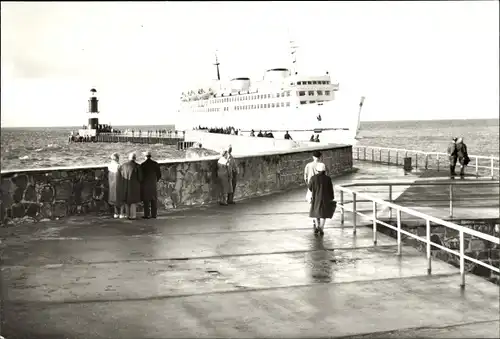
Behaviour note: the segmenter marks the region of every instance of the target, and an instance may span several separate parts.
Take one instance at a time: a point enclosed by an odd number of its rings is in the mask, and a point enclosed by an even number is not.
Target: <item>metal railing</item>
[[[368,146],[353,146],[353,157],[355,160],[368,161],[391,164],[400,165],[404,165],[404,158],[412,157],[412,164],[416,169],[420,168],[441,170],[449,170],[449,158],[448,154],[439,152],[428,152],[404,149]],[[499,176],[500,161],[498,157],[488,156],[469,155],[471,161],[465,168],[465,172],[470,173],[473,169],[475,176],[488,175],[493,178]],[[459,163],[457,167],[459,170]]]
[[[106,135],[124,137],[131,137],[154,138],[161,138],[176,139],[180,139],[185,137],[185,131],[176,131],[168,130],[164,133],[156,133],[156,131],[152,131],[152,133],[148,133],[147,131],[141,131],[141,133],[136,129],[133,134],[130,130],[129,132],[123,131],[118,133],[104,132],[100,132],[99,135]]]
[[[492,181],[479,183],[480,182],[427,183],[401,182],[369,183],[357,183],[342,185],[336,185],[335,188],[340,191],[340,201],[338,205],[341,210],[341,224],[344,224],[345,216],[345,211],[352,212],[353,233],[356,234],[357,220],[358,215],[366,218],[372,221],[373,227],[373,241],[375,246],[377,243],[377,227],[379,224],[389,228],[397,232],[397,254],[402,256],[402,242],[401,235],[403,234],[426,244],[427,271],[430,275],[432,270],[431,253],[431,246],[438,248],[459,257],[459,262],[461,282],[460,287],[465,288],[465,259],[495,272],[500,273],[500,269],[494,266],[465,255],[465,234],[500,245],[500,239],[496,237],[473,230],[466,227],[425,214],[372,196],[352,190],[347,187],[362,186],[402,186],[419,184],[426,185],[439,185],[444,184],[453,185],[486,184],[491,185]],[[459,252],[452,250],[440,244],[435,243],[431,241],[431,222],[438,225],[453,229],[459,232]],[[426,237],[424,239],[416,234],[403,230],[401,226],[401,213],[405,213],[426,221]],[[396,211],[396,227],[378,219],[377,214],[379,205]],[[357,202],[372,202],[372,216],[361,213],[357,210]],[[348,193],[352,195],[352,209],[345,206],[344,193]],[[358,200],[362,198],[367,200]],[[452,202],[449,207],[452,208]]]

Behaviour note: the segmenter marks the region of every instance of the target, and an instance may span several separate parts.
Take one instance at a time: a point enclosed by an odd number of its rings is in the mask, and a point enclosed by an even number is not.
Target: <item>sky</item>
[[[301,74],[322,75],[327,71],[340,85],[339,95],[364,95],[366,99],[361,118],[365,121],[485,118],[499,118],[499,1],[474,1],[272,2],[1,2],[1,127],[78,126],[86,123],[89,90],[95,87],[99,98],[100,122],[116,125],[154,124],[168,124],[173,121],[181,92],[207,84],[217,77],[213,57],[217,50],[223,79],[247,76],[261,78],[266,68],[289,67],[288,44],[291,37],[299,47],[297,67]]]

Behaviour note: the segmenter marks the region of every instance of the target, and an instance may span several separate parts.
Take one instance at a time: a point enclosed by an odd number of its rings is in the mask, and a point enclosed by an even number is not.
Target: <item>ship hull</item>
[[[292,107],[287,107],[219,112],[194,112],[187,110],[180,110],[179,119],[176,124],[176,130],[187,130],[200,127],[215,128],[225,128],[231,126],[238,130],[244,135],[249,135],[252,128],[256,135],[260,132],[271,131],[275,138],[283,139],[287,130],[294,141],[309,141],[312,135],[318,135],[321,143],[353,144],[357,135],[359,120],[359,101],[354,100],[337,100],[325,102],[318,104],[307,104],[303,105],[292,103]]]

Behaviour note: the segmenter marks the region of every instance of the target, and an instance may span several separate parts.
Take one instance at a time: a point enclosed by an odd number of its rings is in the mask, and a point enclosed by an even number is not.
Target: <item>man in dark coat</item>
[[[141,193],[141,197],[143,202],[144,208],[144,212],[143,219],[156,218],[157,216],[157,183],[161,178],[161,172],[159,164],[155,161],[151,159],[151,152],[148,151],[144,153],[146,160],[140,165],[142,173]]]
[[[463,142],[463,138],[459,138],[457,141],[456,146],[458,161],[460,164],[460,176],[462,180],[464,178],[464,174],[465,166],[467,166],[470,160],[468,156],[467,147],[465,143]]]
[[[334,193],[332,181],[330,177],[326,175],[326,167],[324,163],[316,163],[316,170],[318,174],[314,175],[310,180],[308,187],[312,194],[311,206],[309,216],[316,219],[316,226],[314,230],[314,234],[320,233],[320,235],[324,235],[324,226],[327,218],[332,219],[334,212],[334,204],[333,206]]]
[[[284,136],[284,139],[288,140],[292,140],[292,138],[288,131],[287,130]]]
[[[233,156],[232,155],[232,147],[230,144],[227,151],[228,166],[228,170],[232,173],[229,174],[231,174],[230,178],[232,187],[232,192],[228,194],[228,204],[235,204],[234,199],[234,195],[237,182],[238,170],[238,168],[235,160]]]
[[[136,204],[141,201],[141,187],[142,175],[140,165],[136,161],[136,153],[130,153],[128,157],[129,161],[123,164],[120,168],[120,173],[122,177],[123,183],[122,189],[123,195],[123,199],[125,206],[126,213],[129,220],[133,220],[136,219]]]
[[[453,179],[456,174],[455,169],[457,161],[457,154],[456,143],[457,139],[458,138],[454,137],[449,145],[447,149],[447,152],[449,156],[450,168],[450,178]]]

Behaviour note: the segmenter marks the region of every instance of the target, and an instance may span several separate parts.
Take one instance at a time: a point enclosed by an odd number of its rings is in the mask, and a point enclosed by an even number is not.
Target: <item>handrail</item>
[[[353,146],[353,158],[356,160],[378,162],[392,164],[395,162],[396,165],[403,164],[399,160],[399,154],[404,153],[406,158],[410,154],[415,154],[415,169],[419,166],[418,160],[420,155],[425,157],[424,164],[425,170],[430,167],[430,161],[434,162],[434,166],[439,172],[440,168],[440,160],[442,160],[449,165],[448,154],[441,152],[431,152],[415,150],[393,148],[374,146]],[[489,170],[489,175],[493,178],[496,172],[500,171],[499,158],[492,156],[468,155],[471,161],[465,169],[471,168],[475,168],[475,175],[479,176],[480,170]],[[360,154],[360,149],[364,155],[361,158]],[[377,159],[374,151],[378,151]],[[488,159],[488,165],[483,164]],[[384,162],[383,159],[383,151],[385,151],[384,156]],[[390,152],[394,152],[392,157]],[[421,163],[419,167],[423,167]],[[496,161],[497,166],[494,165]],[[372,152],[366,152],[370,150]]]
[[[396,231],[397,233],[397,241],[398,255],[401,255],[401,233],[418,240],[426,243],[426,254],[428,262],[428,274],[431,274],[431,245],[453,254],[459,256],[460,262],[461,287],[465,288],[465,260],[467,260],[487,268],[500,274],[500,269],[476,259],[465,255],[464,235],[466,234],[500,245],[500,239],[496,237],[476,231],[436,217],[405,207],[362,193],[352,190],[348,187],[364,185],[360,182],[343,185],[336,185],[335,188],[340,191],[340,202],[338,205],[341,209],[341,224],[343,224],[345,211],[353,212],[353,233],[356,234],[357,220],[357,215],[365,217],[369,219],[373,222],[373,239],[375,246],[377,242],[377,225],[380,224]],[[459,231],[459,252],[447,248],[431,241],[431,231],[430,222]],[[419,236],[401,229],[401,212],[426,220],[426,239],[424,240]],[[395,209],[397,214],[397,227],[377,219],[377,205],[383,205],[391,209]],[[366,199],[372,202],[373,208],[373,216],[360,213],[356,208],[357,197]],[[353,195],[352,209],[346,208],[344,200],[344,193],[349,193]],[[393,185],[404,184],[399,182],[380,183]],[[463,183],[457,182],[452,185],[459,185]],[[429,185],[433,183],[420,183]]]

